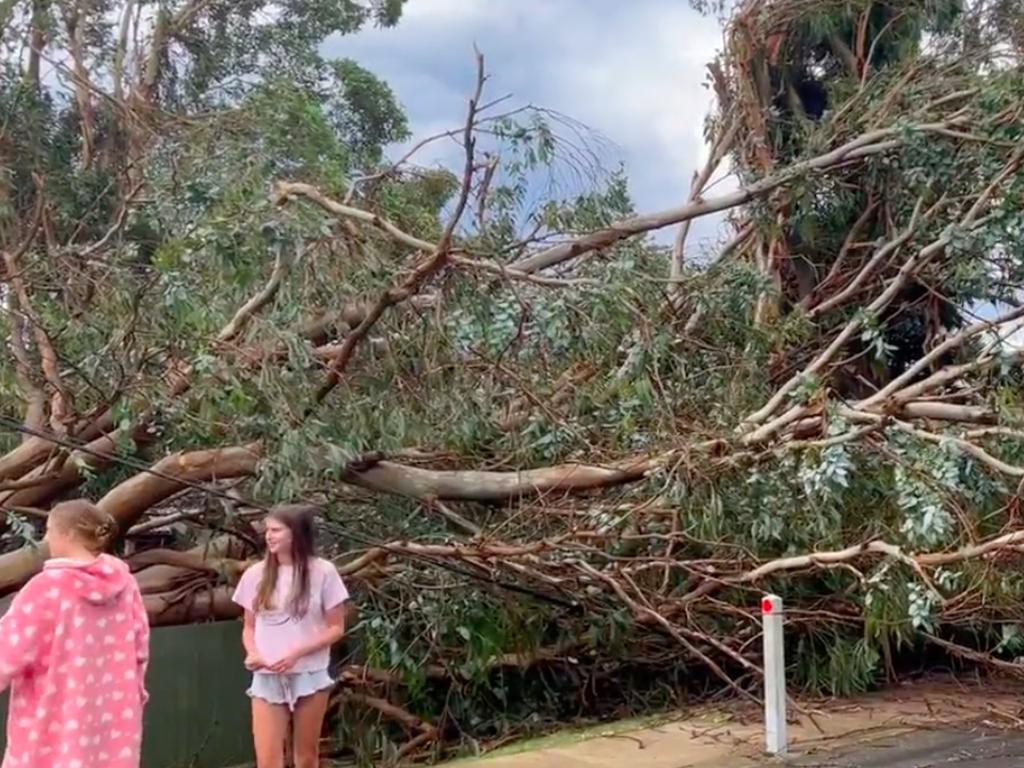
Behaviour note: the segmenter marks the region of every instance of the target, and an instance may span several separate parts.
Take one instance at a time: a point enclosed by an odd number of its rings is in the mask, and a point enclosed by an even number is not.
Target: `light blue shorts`
[[[287,674],[279,674],[259,672],[254,673],[252,683],[247,692],[249,696],[272,704],[287,705],[293,712],[297,702],[303,698],[333,687],[335,682],[326,670],[319,670]]]

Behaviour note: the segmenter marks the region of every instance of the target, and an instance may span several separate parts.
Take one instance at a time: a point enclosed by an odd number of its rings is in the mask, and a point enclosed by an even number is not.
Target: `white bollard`
[[[785,755],[787,750],[786,692],[783,623],[783,606],[782,599],[775,595],[767,595],[762,600],[764,669],[765,736],[767,752],[774,755]]]

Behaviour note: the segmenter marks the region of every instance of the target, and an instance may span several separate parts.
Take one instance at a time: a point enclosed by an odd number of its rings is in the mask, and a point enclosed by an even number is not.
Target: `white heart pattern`
[[[103,588],[95,588],[86,569],[54,569],[40,588],[23,590],[21,600],[3,621],[4,630],[0,636],[0,678],[15,674],[15,665],[2,659],[19,660],[29,648],[38,660],[39,678],[35,686],[14,687],[11,704],[16,714],[3,768],[120,768],[138,765],[142,714],[136,641],[143,617],[139,596],[127,592],[105,603]],[[115,574],[114,561],[104,556],[103,567]]]

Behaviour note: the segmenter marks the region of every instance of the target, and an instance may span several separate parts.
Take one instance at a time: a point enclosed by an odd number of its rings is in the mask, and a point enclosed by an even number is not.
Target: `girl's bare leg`
[[[319,746],[323,723],[329,701],[330,692],[326,690],[303,698],[297,702],[294,712],[294,728],[293,735],[295,768],[319,768]]]
[[[257,768],[284,768],[285,743],[289,722],[289,712],[287,706],[272,704],[257,698],[252,698],[252,725]]]

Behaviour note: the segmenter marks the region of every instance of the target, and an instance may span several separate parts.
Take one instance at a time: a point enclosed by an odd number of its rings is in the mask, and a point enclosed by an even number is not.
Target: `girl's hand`
[[[263,659],[257,654],[251,653],[246,656],[244,663],[245,667],[250,671],[254,671],[265,668],[267,666]]]
[[[276,674],[285,674],[291,671],[302,655],[295,652],[291,652],[272,664],[267,666],[267,670]]]

